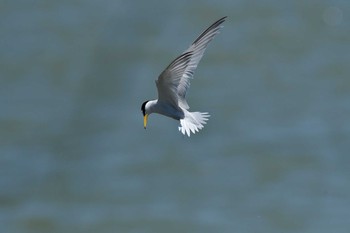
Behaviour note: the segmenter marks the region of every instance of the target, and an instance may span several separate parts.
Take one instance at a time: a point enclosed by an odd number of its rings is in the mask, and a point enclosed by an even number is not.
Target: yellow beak
[[[148,117],[148,114],[145,114],[144,117],[144,129],[146,129]]]

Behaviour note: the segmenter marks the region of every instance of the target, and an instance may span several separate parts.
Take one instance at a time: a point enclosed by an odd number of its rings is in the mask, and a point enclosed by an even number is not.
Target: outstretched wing
[[[156,81],[156,85],[158,90],[158,100],[169,103],[173,105],[173,107],[178,108],[178,100],[179,102],[178,93],[178,87],[184,73],[192,56],[192,52],[186,52],[175,59],[160,75]]]
[[[183,108],[188,109],[189,107],[185,98],[187,90],[190,85],[190,79],[193,78],[194,72],[198,64],[201,59],[208,44],[215,36],[215,35],[219,33],[219,29],[223,27],[221,24],[225,21],[226,17],[223,17],[214,23],[201,34],[184,53],[175,59],[161,74],[156,82],[158,90],[158,99],[161,101],[167,101],[174,105],[175,107],[179,106]]]

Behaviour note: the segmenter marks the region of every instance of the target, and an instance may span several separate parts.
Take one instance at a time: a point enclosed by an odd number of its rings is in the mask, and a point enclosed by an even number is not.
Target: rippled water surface
[[[20,232],[153,232],[307,232],[348,232],[350,228],[350,67],[350,3],[346,1],[216,1],[210,0],[191,3],[183,0],[171,1],[123,1],[119,0],[59,1],[2,1],[0,9],[0,210],[1,233]],[[192,111],[209,111],[212,116],[204,129],[190,138],[184,137],[177,131],[177,121],[157,115],[150,115],[147,131],[143,129],[143,122],[140,107],[144,100],[157,97],[154,81],[165,66],[185,49],[211,23],[225,15],[229,16],[222,32],[213,40],[197,70],[188,97]]]

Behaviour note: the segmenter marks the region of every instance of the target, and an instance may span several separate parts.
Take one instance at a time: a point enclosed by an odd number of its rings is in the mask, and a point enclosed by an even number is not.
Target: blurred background
[[[168,1],[82,0],[44,1],[16,0],[0,2],[0,228],[3,233],[32,232],[124,232],[169,232],[244,232],[307,232],[347,232],[350,228],[350,65],[350,2],[343,0],[325,1],[277,1],[207,0],[190,3],[185,0]],[[227,15],[227,19],[221,32],[210,44],[197,70],[188,95],[188,101],[193,111],[209,111],[211,117],[205,129],[189,138],[183,136],[177,131],[178,122],[158,115],[150,115],[147,131],[143,129],[143,119],[140,108],[143,101],[157,97],[154,81],[165,67],[191,44],[198,35],[216,20]]]

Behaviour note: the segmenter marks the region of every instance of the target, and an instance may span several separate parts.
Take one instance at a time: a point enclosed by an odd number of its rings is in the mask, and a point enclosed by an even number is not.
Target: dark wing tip
[[[224,21],[225,23],[225,21],[227,17],[228,16],[225,16],[216,21],[203,32],[200,35],[192,44],[195,44],[200,40],[210,31],[215,29],[218,30],[224,26],[220,26]]]
[[[225,16],[221,18],[214,23],[214,24],[219,23],[220,24],[225,21],[228,16]]]

